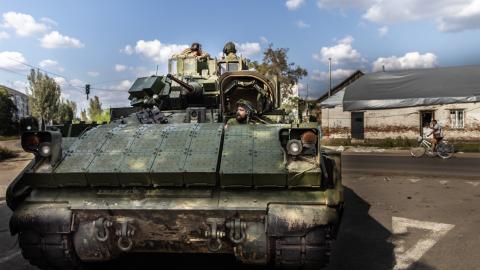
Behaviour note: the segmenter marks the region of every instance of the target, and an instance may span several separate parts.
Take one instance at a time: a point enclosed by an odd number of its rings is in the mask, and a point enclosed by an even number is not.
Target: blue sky
[[[308,70],[309,74],[299,85],[300,95],[305,96],[305,89],[308,84],[310,98],[317,97],[328,88],[328,57],[332,58],[332,74],[335,83],[357,69],[367,72],[377,71],[384,65],[386,70],[480,64],[480,0],[438,0],[434,1],[414,0],[302,0],[178,1],[16,1],[0,0],[0,83],[24,91],[26,84],[27,64],[48,71],[61,84],[64,97],[76,101],[82,109],[86,104],[86,98],[81,91],[85,83],[92,83],[92,94],[99,96],[106,107],[128,105],[126,91],[137,76],[151,75],[158,63],[160,72],[165,72],[167,54],[179,50],[195,41],[202,43],[204,50],[216,57],[227,41],[235,41],[244,55],[255,60],[261,60],[263,49],[273,42],[274,47],[289,47],[289,59]]]

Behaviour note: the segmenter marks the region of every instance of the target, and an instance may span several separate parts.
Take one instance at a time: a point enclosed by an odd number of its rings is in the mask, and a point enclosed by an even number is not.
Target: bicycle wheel
[[[411,155],[414,157],[421,157],[426,154],[426,149],[423,147],[419,146],[417,147],[412,147],[410,150]]]
[[[447,159],[453,156],[454,151],[453,146],[446,144],[447,143],[440,142],[437,147],[438,156],[444,159]]]

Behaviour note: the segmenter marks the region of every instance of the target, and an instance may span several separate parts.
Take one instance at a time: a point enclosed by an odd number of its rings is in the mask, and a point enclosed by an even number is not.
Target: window
[[[450,110],[450,117],[451,127],[454,128],[464,128],[464,110],[462,109],[457,109],[453,110]]]

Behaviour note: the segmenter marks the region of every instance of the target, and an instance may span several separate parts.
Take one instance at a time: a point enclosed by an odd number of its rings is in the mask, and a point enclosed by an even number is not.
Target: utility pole
[[[332,96],[331,95],[331,91],[332,87],[331,85],[332,81],[331,70],[331,57],[328,58],[329,62],[329,88],[328,97]]]
[[[306,97],[305,101],[306,107],[306,115],[308,119],[309,116],[309,106],[308,102],[309,92],[309,84],[307,84],[306,89]]]

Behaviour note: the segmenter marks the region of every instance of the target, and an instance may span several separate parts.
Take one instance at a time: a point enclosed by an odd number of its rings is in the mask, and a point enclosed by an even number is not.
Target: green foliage
[[[103,110],[100,114],[98,114],[93,118],[91,118],[92,123],[93,121],[99,123],[108,122],[106,123],[110,122],[110,110],[106,109],[107,110]]]
[[[264,51],[264,55],[262,63],[252,62],[252,64],[255,68],[259,72],[266,75],[268,74],[277,76],[279,81],[282,94],[282,99],[285,99],[291,96],[293,92],[293,88],[298,82],[303,77],[308,75],[307,70],[297,65],[297,67],[294,62],[288,62],[288,48],[280,48],[274,49],[273,44],[269,44],[269,47]]]
[[[73,121],[76,114],[77,106],[75,102],[67,100],[62,100],[59,105],[58,112],[56,115],[56,120],[58,123],[62,123],[69,122]]]
[[[87,113],[85,109],[83,109],[82,111],[81,109],[80,116],[80,120],[86,122],[88,121],[88,118]]]
[[[31,69],[30,73],[27,77],[29,84],[30,95],[29,98],[29,105],[33,116],[41,120],[42,130],[46,122],[50,122],[56,118],[56,115],[59,109],[60,101],[60,96],[61,92],[60,87],[55,81],[55,80],[47,75],[33,69]]]
[[[0,88],[0,135],[11,135],[15,130],[15,126],[13,122],[13,117],[17,109],[9,94],[6,89],[2,88]]]
[[[15,157],[17,156],[17,153],[7,148],[0,146],[0,160],[2,160]]]
[[[480,143],[478,142],[469,142],[451,141],[453,142],[448,142],[453,144],[455,151],[460,152],[480,152]]]
[[[90,120],[93,121],[99,117],[102,113],[102,104],[100,101],[98,96],[94,96],[94,98],[90,99],[89,103],[88,114]]]

